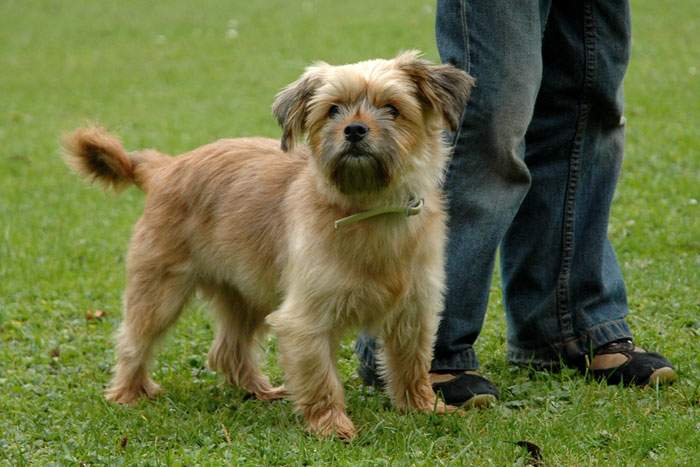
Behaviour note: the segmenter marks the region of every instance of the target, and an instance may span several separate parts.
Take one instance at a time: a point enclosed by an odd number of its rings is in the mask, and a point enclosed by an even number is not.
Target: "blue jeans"
[[[568,1],[439,0],[437,12],[437,43],[442,60],[468,71],[477,82],[463,116],[461,128],[454,136],[454,152],[445,185],[449,212],[449,235],[446,254],[447,288],[445,307],[435,347],[432,371],[467,370],[479,368],[473,346],[484,321],[496,250],[500,247],[500,264],[507,321],[507,358],[511,363],[548,367],[578,360],[591,349],[632,335],[624,319],[627,312],[626,292],[617,259],[607,236],[609,212],[623,156],[624,130],[622,84],[629,58],[630,36],[629,4],[625,1],[605,0]],[[358,339],[357,350],[363,364],[374,366],[374,340],[365,334]]]

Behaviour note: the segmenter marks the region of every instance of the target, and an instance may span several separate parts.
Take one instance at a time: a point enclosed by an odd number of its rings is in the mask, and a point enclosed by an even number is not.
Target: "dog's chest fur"
[[[419,215],[409,218],[401,215],[393,214],[372,218],[337,229],[333,229],[333,221],[340,216],[337,210],[321,203],[290,201],[294,207],[289,210],[290,250],[283,281],[286,292],[302,294],[319,315],[331,314],[338,322],[370,328],[381,323],[388,315],[401,309],[414,300],[424,278],[432,274],[442,275],[441,268],[423,268],[422,265],[432,264],[429,255],[441,255],[444,232],[444,218],[438,193],[429,193],[426,199],[426,208]],[[301,179],[291,187],[289,196],[303,198],[312,188]]]

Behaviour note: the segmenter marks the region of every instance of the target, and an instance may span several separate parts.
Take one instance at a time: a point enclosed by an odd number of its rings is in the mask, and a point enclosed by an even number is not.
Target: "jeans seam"
[[[462,26],[463,56],[463,63],[464,71],[470,74],[470,58],[469,41],[467,25],[467,17],[466,13],[465,2],[459,2],[460,15]],[[457,145],[462,132],[463,125],[463,121],[466,111],[466,104],[460,116],[460,123],[457,129],[453,134],[452,143],[450,150],[450,159],[448,164],[452,165],[452,160],[454,156],[454,150]]]
[[[584,77],[576,127],[569,162],[569,172],[565,195],[564,213],[562,239],[562,256],[557,286],[557,307],[559,323],[561,334],[565,341],[575,340],[573,317],[570,308],[570,273],[575,249],[574,240],[576,194],[580,175],[581,154],[591,106],[590,100],[592,88],[596,72],[596,32],[593,11],[593,5],[591,1],[586,1],[583,6]]]
[[[551,2],[550,2],[547,7],[547,12],[544,16],[544,21],[541,27],[541,38],[540,36],[541,42],[544,38],[547,27],[549,23],[551,7]]]
[[[466,2],[459,2],[460,8],[460,13],[462,25],[462,35],[464,55],[463,54],[464,67],[466,72],[470,74],[470,59],[469,40],[467,24]]]

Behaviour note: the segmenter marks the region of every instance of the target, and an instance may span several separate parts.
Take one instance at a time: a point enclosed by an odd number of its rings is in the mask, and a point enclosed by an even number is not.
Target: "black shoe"
[[[477,373],[469,371],[449,375],[455,377],[446,381],[433,383],[432,387],[435,393],[439,395],[447,405],[469,408],[481,408],[493,405],[499,398],[499,391],[490,381]]]
[[[648,352],[636,347],[630,338],[611,342],[596,349],[591,357],[586,356],[584,365],[579,365],[579,369],[597,380],[605,381],[611,385],[617,385],[621,383],[626,386],[640,386],[669,384],[676,381],[678,377],[670,362],[660,354],[652,352]],[[595,369],[590,367],[596,356],[620,354],[626,357],[626,362],[610,368]]]
[[[490,381],[474,372],[463,372],[452,375],[455,378],[445,381],[432,384],[433,391],[440,396],[446,404],[454,406],[461,406],[467,408],[487,407],[494,404],[499,398],[499,391]],[[374,367],[361,363],[358,369],[358,375],[366,386],[370,386],[380,389],[384,389],[385,385],[383,381],[376,371]]]

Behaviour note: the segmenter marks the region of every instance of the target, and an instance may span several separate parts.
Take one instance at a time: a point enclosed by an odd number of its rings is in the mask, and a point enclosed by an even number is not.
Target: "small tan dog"
[[[445,217],[440,187],[448,153],[441,132],[445,127],[455,130],[474,80],[451,65],[433,65],[414,52],[406,52],[391,60],[375,60],[340,66],[317,63],[278,94],[272,110],[283,129],[282,143],[264,138],[225,139],[173,158],[150,149],[127,154],[118,140],[99,128],[79,129],[64,139],[68,162],[77,172],[117,189],[133,183],[147,193],[144,214],[135,226],[128,255],[124,318],[118,335],[117,362],[106,398],[119,403],[133,403],[142,395],[153,397],[160,389],[147,372],[156,342],[177,319],[187,300],[197,289],[213,303],[218,321],[216,337],[207,359],[210,367],[225,374],[228,381],[267,401],[285,396],[287,390],[313,433],[351,438],[356,430],[345,412],[344,396],[335,361],[340,338],[348,328],[365,328],[383,341],[380,359],[388,392],[396,408],[444,412],[447,408],[435,398],[429,378],[432,348],[442,306]],[[258,367],[255,348],[268,323],[277,334],[286,388],[274,388]],[[297,144],[308,133],[308,145]]]

